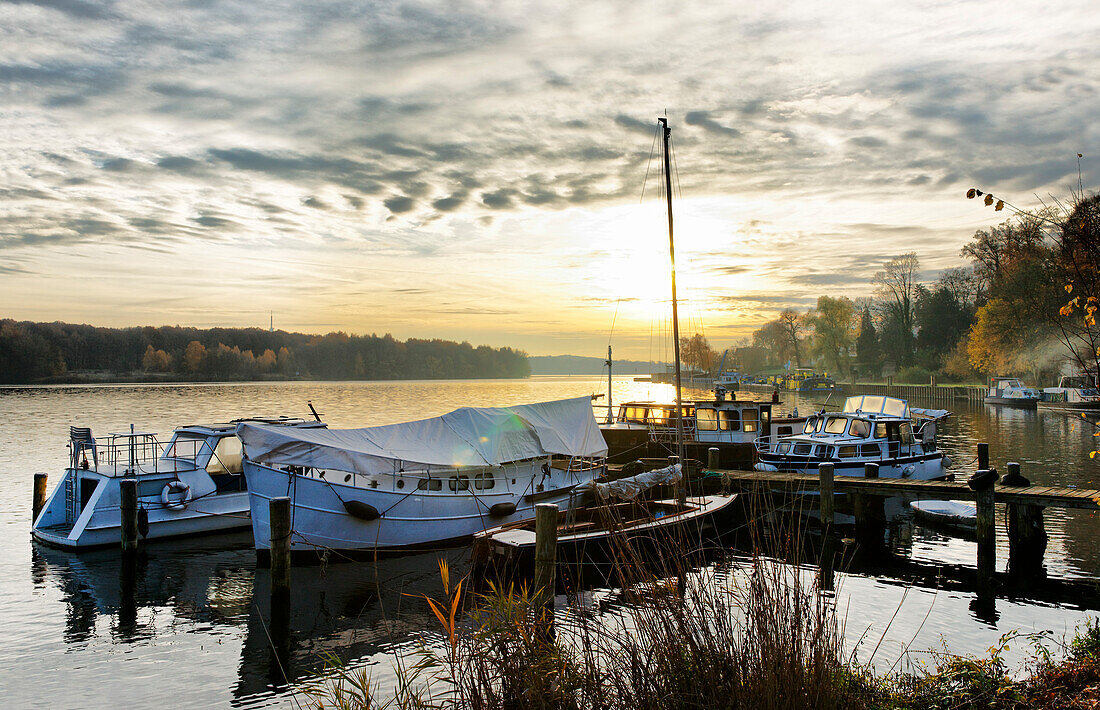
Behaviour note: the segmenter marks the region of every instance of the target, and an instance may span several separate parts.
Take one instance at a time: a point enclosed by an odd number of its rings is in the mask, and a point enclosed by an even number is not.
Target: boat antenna
[[[313,416],[318,423],[322,421],[320,416],[313,405],[311,400],[307,400],[307,404]]]
[[[608,356],[606,362],[608,370],[608,403],[607,401],[608,410],[606,422],[609,426],[614,422],[612,392],[612,347],[609,343],[608,348]]]
[[[683,465],[684,457],[684,430],[682,418],[683,411],[682,400],[682,382],[676,284],[676,278],[672,200],[671,166],[670,153],[670,130],[667,117],[659,117],[658,120],[663,132],[663,150],[668,226],[669,246],[671,269],[671,293],[675,363],[676,406],[675,415],[677,438],[677,454],[679,462]],[[683,496],[683,486],[680,490]]]

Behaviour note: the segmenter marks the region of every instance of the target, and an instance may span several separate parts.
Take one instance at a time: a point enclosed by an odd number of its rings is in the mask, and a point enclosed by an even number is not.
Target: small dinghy
[[[976,508],[974,504],[965,501],[943,500],[919,500],[910,502],[910,506],[917,518],[925,522],[948,528],[973,532],[976,526]]]
[[[607,483],[592,482],[583,488],[596,499],[589,504],[560,512],[557,536],[559,562],[621,560],[640,553],[656,553],[660,559],[670,554],[677,557],[699,548],[700,542],[712,536],[718,516],[729,510],[737,495],[711,495],[688,498],[682,503],[674,499],[642,500],[639,494],[655,485],[674,484],[681,478],[680,464]],[[475,565],[506,567],[519,572],[533,569],[536,539],[534,518],[492,528],[474,536],[473,560]]]

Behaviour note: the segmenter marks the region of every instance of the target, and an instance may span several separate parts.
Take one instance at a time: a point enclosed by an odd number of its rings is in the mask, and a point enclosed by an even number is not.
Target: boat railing
[[[98,437],[92,437],[89,430],[83,429],[72,434],[69,444],[71,468],[90,469],[93,463],[98,472],[110,475],[124,475],[155,471],[164,449],[164,443],[158,440],[156,434],[144,432],[119,433]]]

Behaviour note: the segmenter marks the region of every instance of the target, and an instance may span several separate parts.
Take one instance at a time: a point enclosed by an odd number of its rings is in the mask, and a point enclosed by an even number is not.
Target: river
[[[69,425],[90,426],[96,435],[136,428],[168,434],[176,425],[222,421],[255,414],[307,415],[310,399],[332,427],[370,426],[433,416],[461,406],[491,406],[540,401],[605,392],[606,380],[592,377],[514,380],[0,387],[0,609],[0,693],[10,707],[296,707],[298,687],[334,652],[352,667],[368,667],[384,687],[393,680],[393,659],[434,638],[436,624],[421,596],[439,594],[438,557],[447,557],[456,575],[467,570],[468,550],[457,548],[366,563],[343,563],[295,570],[289,648],[276,655],[269,639],[268,572],[257,569],[248,534],[149,545],[135,581],[120,577],[118,555],[113,549],[77,555],[41,547],[29,540],[32,473],[49,472],[51,489],[64,471]],[[995,610],[975,610],[974,595],[965,590],[911,585],[885,574],[846,574],[835,600],[846,620],[846,636],[865,654],[882,639],[876,658],[889,668],[903,648],[930,649],[945,641],[956,653],[981,653],[1007,631],[1069,633],[1100,605],[1096,591],[1059,603],[1026,598],[998,599]],[[1097,464],[1087,455],[1097,444],[1092,424],[1060,414],[960,405],[940,431],[939,445],[953,458],[959,476],[973,471],[976,442],[989,442],[994,466],[1017,460],[1033,483],[1100,488]],[[1049,574],[1060,580],[1100,580],[1100,521],[1089,514],[1051,510],[1046,514]],[[947,537],[906,521],[892,528],[894,550],[917,562],[974,564],[974,543]],[[671,388],[616,377],[614,399],[668,399]],[[1008,543],[998,536],[998,569],[1004,570]],[[820,404],[790,397],[786,404],[806,409]],[[284,673],[294,680],[288,689],[281,681]],[[1013,649],[1018,662],[1026,648]]]

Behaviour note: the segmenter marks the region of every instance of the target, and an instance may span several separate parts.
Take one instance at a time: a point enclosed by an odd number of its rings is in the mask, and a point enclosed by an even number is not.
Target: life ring
[[[185,509],[192,498],[191,489],[189,485],[179,480],[174,480],[165,485],[161,493],[161,500],[164,507],[168,509],[177,510]],[[171,496],[178,493],[183,495],[173,500]]]

